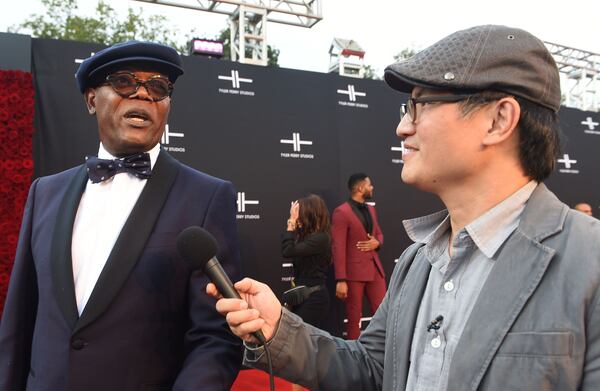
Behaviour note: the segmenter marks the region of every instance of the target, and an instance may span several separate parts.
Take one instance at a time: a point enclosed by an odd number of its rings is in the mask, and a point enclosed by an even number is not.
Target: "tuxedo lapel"
[[[78,317],[73,275],[71,246],[72,240],[73,225],[81,197],[88,178],[84,165],[76,172],[68,185],[57,213],[56,223],[52,238],[50,258],[54,291],[58,305],[66,321],[70,328],[74,327]]]
[[[177,175],[179,163],[162,150],[159,155],[151,176],[146,184],[126,222],[111,252],[80,318],[76,324],[74,332],[76,332],[92,322],[105,311],[114,298],[136,264],[144,249],[147,241],[153,229],[164,204],[167,199],[172,185]]]

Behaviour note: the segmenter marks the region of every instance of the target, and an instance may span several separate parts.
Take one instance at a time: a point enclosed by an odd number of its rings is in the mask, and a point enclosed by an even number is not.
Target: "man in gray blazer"
[[[244,300],[220,299],[216,309],[226,315],[231,330],[246,341],[245,363],[266,369],[266,358],[249,333],[261,328],[269,342],[276,374],[314,390],[600,390],[600,222],[568,208],[541,183],[553,169],[559,147],[558,111],[561,99],[557,66],[542,42],[524,30],[487,25],[456,32],[405,61],[391,65],[385,72],[385,80],[393,89],[411,94],[396,132],[404,142],[402,181],[438,195],[448,210],[404,222],[408,234],[415,242],[402,255],[392,275],[387,295],[367,329],[357,341],[343,341],[308,325],[281,307],[268,286],[246,278],[236,284]],[[206,291],[216,296],[216,288],[210,284]]]

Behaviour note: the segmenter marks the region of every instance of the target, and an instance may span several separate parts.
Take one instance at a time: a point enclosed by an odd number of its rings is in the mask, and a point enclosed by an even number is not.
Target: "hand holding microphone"
[[[281,316],[281,304],[273,292],[267,285],[248,278],[242,280],[233,285],[225,272],[215,257],[218,247],[214,237],[202,228],[196,226],[187,228],[179,234],[177,241],[178,252],[192,269],[202,269],[212,282],[207,285],[206,290],[207,294],[217,298],[222,297],[216,304],[217,311],[226,317],[226,321],[233,333],[245,341],[254,343],[268,341],[274,334]]]
[[[270,288],[265,284],[249,278],[245,278],[233,285],[238,290],[241,295],[242,299],[228,298],[222,298],[216,302],[216,307],[217,311],[226,317],[226,320],[233,333],[245,341],[254,343],[258,342],[253,335],[257,331],[262,330],[264,336],[267,341],[272,338],[277,328],[281,315],[281,304]],[[206,288],[206,292],[214,297],[218,297],[219,293],[215,284],[209,283]]]

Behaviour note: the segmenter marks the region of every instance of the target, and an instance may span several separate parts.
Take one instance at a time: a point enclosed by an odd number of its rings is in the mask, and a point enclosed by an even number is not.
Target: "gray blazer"
[[[520,224],[501,249],[497,260],[476,302],[454,354],[449,375],[448,390],[600,390],[600,256],[600,221],[571,210],[541,183],[533,193],[524,210]],[[293,314],[284,311],[277,334],[270,343],[276,374],[314,390],[405,390],[408,373],[411,342],[421,298],[428,279],[430,264],[418,253],[419,243],[405,250],[393,273],[387,295],[368,327],[357,341],[345,341],[305,324]],[[246,351],[247,365],[265,369],[265,357],[257,351]]]

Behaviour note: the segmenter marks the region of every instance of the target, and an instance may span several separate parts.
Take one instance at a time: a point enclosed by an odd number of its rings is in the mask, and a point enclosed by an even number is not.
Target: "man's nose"
[[[408,115],[404,115],[406,116],[403,116],[398,125],[396,131],[397,136],[401,139],[404,139],[411,135],[415,133],[415,129],[414,125],[412,121]]]
[[[136,92],[129,97],[130,98],[134,98],[148,100],[153,101],[153,100],[144,84],[141,84],[138,88]]]

